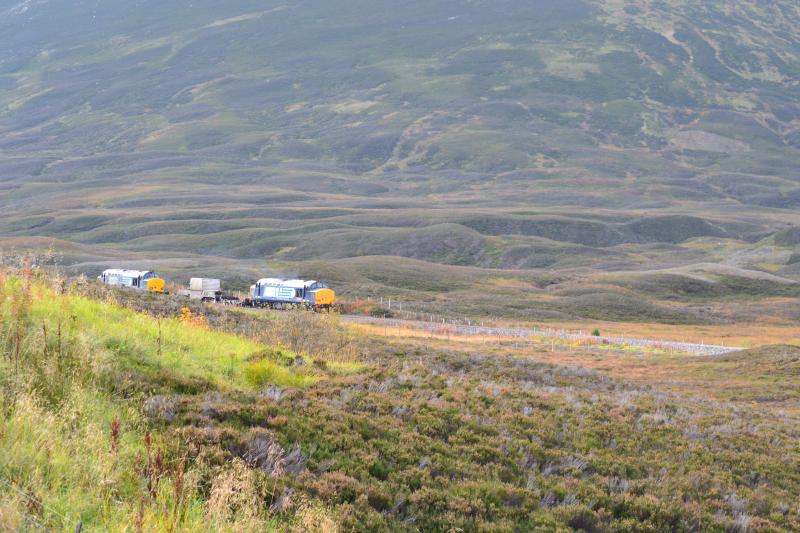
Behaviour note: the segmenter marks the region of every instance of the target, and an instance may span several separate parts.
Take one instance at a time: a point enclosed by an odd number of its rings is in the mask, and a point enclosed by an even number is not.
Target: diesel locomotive
[[[165,281],[152,271],[145,271],[122,269],[107,269],[97,278],[106,285],[127,287],[149,292],[165,294]]]
[[[313,280],[301,280],[297,279],[287,280],[276,278],[263,278],[250,287],[249,305],[256,307],[265,307],[281,309],[295,307],[304,307],[317,310],[329,310],[335,305],[335,292],[328,287],[325,283]]]

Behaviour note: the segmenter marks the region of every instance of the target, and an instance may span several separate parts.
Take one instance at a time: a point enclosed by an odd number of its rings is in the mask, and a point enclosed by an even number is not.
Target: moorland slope
[[[722,359],[582,350],[555,353],[545,346],[386,337],[343,329],[334,317],[308,313],[250,312],[194,304],[182,310],[178,300],[16,272],[0,280],[0,523],[13,530],[74,530],[79,520],[89,531],[449,531],[456,528],[466,531],[796,531],[800,525],[797,429],[797,349],[767,348]],[[775,365],[786,365],[787,372],[772,374]],[[737,365],[748,365],[745,375],[734,371]]]

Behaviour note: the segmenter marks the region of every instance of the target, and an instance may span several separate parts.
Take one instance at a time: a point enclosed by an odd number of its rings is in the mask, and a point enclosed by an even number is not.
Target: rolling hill
[[[781,295],[795,298],[796,290],[784,288],[799,280],[797,230],[800,225],[800,6],[790,1],[643,2],[575,0],[372,1],[132,1],[0,0],[0,245],[6,248],[54,243],[72,269],[92,274],[109,263],[152,266],[177,279],[220,270],[241,287],[259,273],[330,276],[352,297],[386,294],[423,304],[436,301],[468,314],[478,311],[487,283],[511,304],[497,306],[500,313],[526,314],[534,302],[545,316],[595,316],[611,306],[614,318],[632,319],[639,313],[631,303],[653,295],[642,287],[663,275],[678,276],[657,295],[669,320],[729,320],[731,312],[711,309],[690,290],[697,280],[716,284],[715,292],[748,298],[753,283],[773,283]],[[591,286],[591,296],[575,295],[573,285]],[[540,298],[545,286],[557,291]]]

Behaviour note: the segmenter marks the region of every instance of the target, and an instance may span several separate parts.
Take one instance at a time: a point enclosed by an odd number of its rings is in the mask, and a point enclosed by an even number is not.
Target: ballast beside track
[[[546,328],[533,328],[529,329],[457,324],[353,315],[343,315],[343,320],[350,323],[376,325],[393,328],[408,328],[425,331],[435,334],[444,334],[468,336],[478,336],[517,339],[549,339],[567,342],[574,342],[646,349],[702,356],[717,356],[742,350],[743,348],[726,346],[651,339],[641,339],[618,336],[598,336]]]

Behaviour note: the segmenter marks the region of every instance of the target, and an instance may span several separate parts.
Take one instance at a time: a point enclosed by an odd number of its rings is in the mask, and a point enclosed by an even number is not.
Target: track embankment
[[[512,328],[429,321],[410,320],[353,315],[346,315],[342,317],[345,322],[357,324],[366,324],[392,328],[405,328],[428,332],[432,334],[485,337],[492,337],[502,339],[524,339],[528,340],[545,339],[562,342],[575,342],[605,346],[679,353],[692,355],[711,356],[721,355],[742,350],[738,347],[692,343],[676,341],[635,338],[616,336],[597,336],[564,330],[545,328]]]

